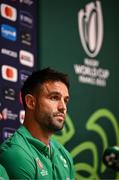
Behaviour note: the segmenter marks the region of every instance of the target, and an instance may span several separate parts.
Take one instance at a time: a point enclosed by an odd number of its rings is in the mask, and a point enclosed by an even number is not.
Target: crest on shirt
[[[41,170],[40,174],[43,176],[47,176],[48,175],[48,171],[44,169],[43,165],[38,157],[36,158],[36,162],[38,166],[38,168],[39,166]]]
[[[67,162],[62,155],[60,155],[60,159],[63,163],[64,167],[68,168],[66,167],[68,167]]]
[[[36,161],[38,166],[42,169],[44,168],[43,165],[38,157],[37,156]]]

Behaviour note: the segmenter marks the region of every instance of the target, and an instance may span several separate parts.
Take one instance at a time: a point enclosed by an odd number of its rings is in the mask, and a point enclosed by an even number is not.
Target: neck
[[[36,121],[29,120],[31,121],[27,120],[24,120],[23,126],[24,125],[26,127],[33,137],[39,140],[45,144],[47,145],[45,146],[49,146],[49,140],[51,136],[51,133],[49,133],[43,130],[36,122]]]

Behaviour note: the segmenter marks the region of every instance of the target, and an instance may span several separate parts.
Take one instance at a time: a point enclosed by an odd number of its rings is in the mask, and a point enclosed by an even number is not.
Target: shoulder
[[[23,165],[28,164],[28,162],[32,164],[34,160],[33,159],[32,154],[29,152],[23,147],[17,144],[11,144],[11,145],[6,147],[3,145],[0,150],[0,162],[3,163],[7,163],[7,166],[11,166],[11,161],[13,165],[14,163],[14,167],[21,166],[25,166]]]
[[[9,178],[6,171],[4,167],[0,164],[0,178],[1,180],[4,179],[9,179]]]
[[[32,160],[32,152],[30,150],[29,145],[30,147],[29,143],[28,143],[26,138],[19,133],[19,129],[21,129],[20,127],[14,134],[13,136],[12,136],[1,144],[0,149],[0,162],[2,161],[6,161],[7,163],[11,162],[15,164],[21,164],[26,161],[26,159],[30,161]]]
[[[54,139],[53,140],[52,138],[51,143],[55,148],[60,149],[64,151],[69,154],[68,150],[60,143]]]
[[[67,165],[68,165],[70,172],[72,178],[70,179],[76,179],[74,178],[75,176],[75,171],[74,167],[73,158],[72,158],[70,153],[63,145],[56,141],[57,140],[52,139],[51,142],[53,150],[54,148],[55,154],[56,156],[54,157],[58,157],[58,163],[60,160],[63,161],[64,165],[65,168],[66,166]]]
[[[11,148],[7,148],[6,150],[1,152],[0,155],[0,162],[6,169],[10,178],[13,179],[21,178],[23,179],[32,178],[33,175],[34,177],[35,168],[36,170],[36,165],[35,165],[33,157],[28,153],[24,151],[25,150],[21,147],[16,145],[12,145],[12,147]]]
[[[13,155],[12,158],[16,155],[19,156],[23,155],[24,153],[25,155],[30,153],[29,146],[28,148],[29,144],[27,141],[27,138],[23,135],[22,134],[21,132],[20,134],[20,130],[22,130],[21,126],[13,135],[1,144],[0,149],[0,157],[2,154],[6,154],[7,155],[8,153],[8,156]]]
[[[23,178],[27,178],[28,174],[31,178],[30,174],[32,174],[32,172],[36,172],[34,170],[36,167],[32,153],[28,147],[29,145],[24,137],[22,137],[16,130],[16,133],[9,139],[4,142],[0,147],[0,162],[6,169],[10,178],[19,178],[17,177]],[[28,172],[30,173],[27,173]]]
[[[6,171],[4,167],[0,164],[0,175],[4,175],[2,174],[6,173]]]
[[[9,159],[13,161],[14,159],[18,160],[19,160],[18,157],[20,158],[26,156],[30,156],[30,155],[26,150],[26,149],[18,144],[11,144],[7,146],[6,145],[5,143],[2,147],[1,145],[0,152],[0,158],[6,158],[8,161]],[[17,159],[16,158],[17,156]]]
[[[68,160],[72,161],[72,158],[69,152],[63,145],[56,141],[56,140],[52,139],[51,141],[52,145],[55,149],[57,151],[58,151],[66,157],[68,158],[66,159],[70,159]]]

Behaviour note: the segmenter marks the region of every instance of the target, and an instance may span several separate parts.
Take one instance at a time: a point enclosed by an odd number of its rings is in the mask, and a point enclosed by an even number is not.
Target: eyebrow
[[[50,95],[61,95],[61,93],[57,91],[53,91],[48,94]],[[69,99],[70,98],[69,94],[68,96],[65,96],[65,98]]]

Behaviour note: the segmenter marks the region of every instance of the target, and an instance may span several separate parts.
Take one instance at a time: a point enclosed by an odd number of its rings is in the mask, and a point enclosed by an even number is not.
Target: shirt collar
[[[22,125],[19,129],[18,131],[22,136],[26,138],[28,142],[31,142],[29,143],[36,147],[36,149],[43,152],[44,154],[49,155],[49,148],[45,145],[47,144],[45,144],[39,140],[33,137],[26,127]]]

